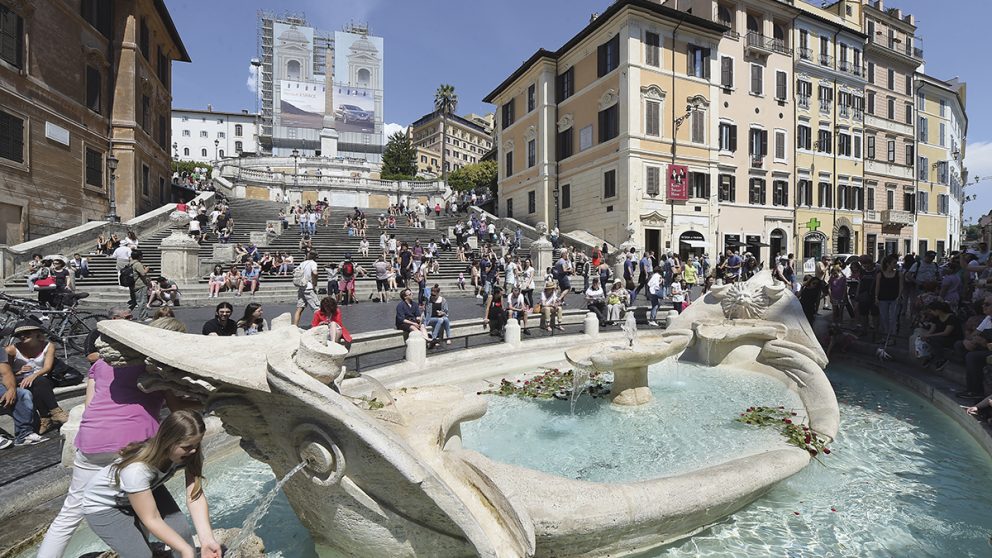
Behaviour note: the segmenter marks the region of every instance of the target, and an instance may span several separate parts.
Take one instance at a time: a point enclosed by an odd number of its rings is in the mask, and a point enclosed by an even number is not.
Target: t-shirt
[[[129,262],[131,255],[131,248],[123,244],[113,251],[112,258],[124,263]]]
[[[914,279],[915,283],[920,284],[938,281],[938,269],[936,263],[928,263],[924,261],[916,262],[910,269],[909,272],[915,274]]]
[[[735,254],[730,256],[727,260],[727,273],[731,276],[739,276],[740,272],[740,268],[742,261],[740,257]]]
[[[95,382],[94,396],[84,410],[74,445],[85,453],[99,453],[116,452],[131,443],[145,440],[155,435],[159,427],[158,418],[165,400],[163,392],[157,391],[146,393],[138,388],[138,378],[147,372],[145,365],[141,364],[114,368],[102,359],[96,361],[90,368],[88,377]]]
[[[235,321],[228,319],[226,324],[221,324],[218,318],[216,317],[204,323],[202,330],[202,335],[208,335],[215,333],[219,336],[233,336],[237,334],[237,329]]]
[[[383,281],[388,280],[390,272],[390,267],[388,263],[384,261],[376,261],[373,265],[376,275],[376,279]]]
[[[116,470],[119,460],[97,472],[86,486],[83,497],[83,514],[93,514],[109,510],[113,508],[131,508],[128,495],[142,492],[148,490],[154,490],[169,480],[180,466],[176,464],[171,464],[168,470],[163,472],[142,462],[133,463],[120,471],[119,480],[119,485],[115,482]]]
[[[307,282],[304,289],[311,290],[314,288],[313,281],[313,277],[317,272],[317,263],[311,259],[307,259],[299,264],[302,273]]]

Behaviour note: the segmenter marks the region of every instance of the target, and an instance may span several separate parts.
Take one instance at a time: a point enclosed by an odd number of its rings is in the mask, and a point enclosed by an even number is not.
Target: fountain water
[[[240,532],[227,546],[227,553],[224,554],[230,558],[240,558],[240,553],[241,547],[255,531],[258,523],[265,515],[282,488],[292,477],[308,465],[308,461],[304,461],[298,464],[285,475],[275,483],[273,487],[261,500],[253,512],[245,519]]]

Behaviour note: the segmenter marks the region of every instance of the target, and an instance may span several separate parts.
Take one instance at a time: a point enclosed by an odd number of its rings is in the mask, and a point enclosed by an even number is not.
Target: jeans
[[[13,407],[0,407],[0,413],[13,415],[15,427],[15,440],[20,441],[33,432],[33,426],[34,410],[33,397],[30,391],[22,388],[16,388],[16,393],[17,399]],[[0,383],[0,395],[2,395],[7,391],[5,386]]]
[[[148,302],[148,287],[139,278],[137,284],[136,282],[135,288],[131,291],[132,295],[132,310],[137,310],[136,320],[141,321],[148,317],[148,310],[147,306]]]
[[[75,530],[83,519],[82,503],[84,491],[91,478],[105,466],[111,464],[118,455],[113,452],[106,453],[86,454],[78,450],[75,454],[71,481],[68,492],[61,510],[50,526],[38,551],[37,558],[61,558]]]
[[[656,321],[656,316],[660,303],[660,298],[657,294],[648,293],[648,298],[651,304],[649,316],[649,321]]]
[[[882,300],[878,301],[879,309],[881,332],[887,335],[895,335],[898,325],[898,300]]]
[[[441,317],[434,317],[428,318],[426,325],[429,328],[433,327],[432,334],[432,339],[436,340],[439,339],[439,335],[442,330],[444,331],[445,338],[450,340],[451,334],[450,319],[446,316]]]
[[[587,309],[595,314],[601,327],[606,325],[607,319],[607,309],[605,301],[599,301],[597,302],[590,303],[587,305]]]
[[[121,556],[132,558],[152,558],[153,554],[147,540],[146,530],[134,511],[129,508],[125,509],[112,508],[108,510],[84,515],[92,531]],[[153,493],[160,516],[175,531],[192,547],[194,543],[190,526],[184,514],[164,486],[159,486]]]
[[[971,392],[985,394],[984,385],[984,369],[986,365],[986,359],[992,355],[992,351],[970,351],[965,354],[966,382],[966,389]]]

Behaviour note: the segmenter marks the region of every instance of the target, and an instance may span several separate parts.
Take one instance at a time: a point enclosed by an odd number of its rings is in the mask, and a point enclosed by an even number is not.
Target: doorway
[[[769,238],[770,250],[770,265],[774,264],[781,257],[785,256],[788,249],[784,231],[780,229],[774,229],[771,233]]]
[[[678,253],[680,258],[684,261],[688,260],[690,256],[694,255],[701,257],[705,251],[706,245],[704,236],[699,231],[686,231],[679,236],[679,248]]]
[[[645,228],[645,242],[644,247],[645,251],[652,251],[657,256],[661,254],[661,233],[660,229]]]
[[[851,232],[849,228],[845,226],[842,226],[837,229],[836,250],[838,254],[851,254]]]
[[[804,260],[808,260],[812,258],[817,260],[824,255],[824,246],[826,238],[822,233],[814,232],[806,235],[803,244],[803,256]]]

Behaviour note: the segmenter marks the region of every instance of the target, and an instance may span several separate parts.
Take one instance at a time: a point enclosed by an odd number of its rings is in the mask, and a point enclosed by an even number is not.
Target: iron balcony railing
[[[749,31],[747,35],[747,47],[770,52],[775,52],[787,55],[791,55],[791,49],[788,48],[784,39],[779,39],[765,36],[755,31]]]
[[[829,67],[833,67],[833,60],[834,60],[833,56],[828,54],[820,53],[818,56],[818,61],[820,65]]]
[[[808,109],[810,106],[810,102],[811,96],[807,95],[799,95],[798,98],[798,104],[801,108]]]
[[[813,59],[813,51],[808,48],[800,48],[799,51],[800,58],[804,60],[808,60],[808,61]]]

